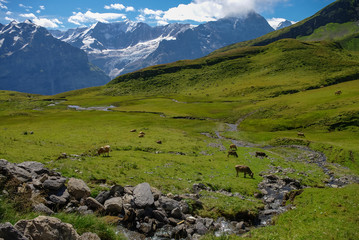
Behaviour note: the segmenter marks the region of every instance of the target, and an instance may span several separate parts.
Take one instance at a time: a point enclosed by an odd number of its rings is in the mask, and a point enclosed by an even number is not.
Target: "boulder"
[[[196,232],[201,235],[205,235],[208,231],[207,227],[206,227],[202,221],[197,221],[195,225]]]
[[[42,203],[40,203],[38,204],[33,207],[33,211],[35,212],[44,213],[48,215],[51,215],[55,213],[49,208]]]
[[[18,230],[8,222],[6,223],[0,223],[0,239],[9,240],[30,240],[27,238]]]
[[[176,208],[174,208],[171,212],[171,216],[177,219],[183,219],[183,214],[180,208],[178,207]]]
[[[75,199],[79,200],[83,198],[86,198],[90,196],[90,189],[83,180],[74,178],[70,178],[67,185],[68,190],[69,194],[75,198]]]
[[[116,197],[114,198],[108,199],[104,204],[105,209],[109,214],[118,215],[120,213],[121,213],[123,206],[123,202],[121,197]]]
[[[133,193],[135,205],[140,208],[144,208],[144,207],[152,205],[154,203],[154,199],[153,194],[152,194],[150,185],[147,183],[142,183],[138,185],[137,185],[134,190]]]
[[[15,178],[21,182],[27,182],[33,179],[31,173],[22,168],[18,167],[16,164],[8,162],[7,160],[1,159],[0,160],[0,174],[9,177],[11,176]]]
[[[40,216],[32,220],[20,220],[15,224],[15,228],[21,232],[24,236],[30,239],[43,240],[58,240],[62,239],[71,240],[78,240],[79,236],[71,224],[65,223],[58,219],[53,217],[44,216]]]
[[[167,197],[161,196],[159,199],[159,203],[161,208],[162,208],[166,211],[170,212],[174,209],[180,207],[180,205],[178,201],[172,199]]]
[[[110,196],[110,191],[103,191],[99,193],[95,199],[99,202],[99,203],[104,204],[104,203]]]
[[[105,207],[95,199],[91,197],[88,197],[85,201],[86,205],[92,210],[102,212],[105,210]]]
[[[66,178],[62,177],[51,176],[43,182],[43,188],[47,190],[54,191],[58,190],[63,187],[66,181]]]
[[[28,161],[18,164],[17,165],[17,166],[22,168],[29,172],[34,173],[38,175],[45,174],[49,174],[50,171],[46,168],[44,166],[42,163],[33,161]]]

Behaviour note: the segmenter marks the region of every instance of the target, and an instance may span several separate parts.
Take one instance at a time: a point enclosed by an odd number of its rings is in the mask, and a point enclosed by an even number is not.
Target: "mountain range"
[[[171,62],[186,59],[193,59],[202,57],[217,49],[227,45],[256,38],[274,30],[263,17],[253,12],[244,17],[235,17],[225,18],[209,22],[196,26],[176,23],[163,26],[152,27],[144,23],[127,21],[114,23],[98,23],[88,28],[69,29],[68,31],[61,33],[57,31],[52,32],[57,38],[83,50],[87,52],[90,61],[102,69],[111,77],[130,72],[149,66]]]
[[[36,25],[28,20],[22,23],[18,23],[14,21],[6,25],[0,25],[0,89],[5,90],[10,90],[48,95],[52,95],[58,93],[71,90],[93,86],[98,86],[107,83],[110,79],[103,71],[88,61],[87,54],[82,50],[55,38],[44,28]]]

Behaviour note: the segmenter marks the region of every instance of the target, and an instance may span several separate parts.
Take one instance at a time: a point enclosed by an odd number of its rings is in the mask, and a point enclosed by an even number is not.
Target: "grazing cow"
[[[132,129],[132,130],[129,131],[131,132],[136,132],[137,130],[136,129]]]
[[[138,137],[142,138],[143,136],[144,138],[144,134],[139,134]]]
[[[343,93],[341,92],[343,91],[339,90],[335,92],[335,95],[341,95]]]
[[[242,165],[237,165],[235,166],[236,172],[236,177],[238,177],[239,172],[243,172],[244,174],[244,178],[246,178],[246,174],[249,174],[251,177],[252,179],[254,174],[248,166]]]
[[[261,158],[265,157],[268,157],[266,153],[257,151],[256,153],[255,151],[255,157],[263,157]]]
[[[298,132],[297,135],[299,137],[305,137],[304,133],[300,132]]]
[[[230,150],[229,149],[227,156],[228,158],[231,154],[232,155],[238,158],[238,155],[236,151]]]
[[[106,156],[106,152],[108,157],[109,157],[110,147],[111,146],[107,145],[105,146],[104,146],[98,149],[98,155],[103,154],[101,155]]]
[[[159,140],[155,142],[158,144],[162,144],[162,142],[163,141]]]
[[[233,150],[237,150],[237,146],[235,144],[231,144],[230,147],[231,151],[233,148]]]

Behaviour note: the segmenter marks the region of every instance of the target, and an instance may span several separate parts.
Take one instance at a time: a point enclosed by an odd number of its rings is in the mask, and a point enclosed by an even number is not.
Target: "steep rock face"
[[[238,42],[249,40],[263,35],[274,30],[263,17],[253,12],[242,18],[236,18],[234,17],[221,19],[217,21],[209,22],[198,26],[198,27],[189,29],[182,33],[178,34],[176,40],[168,41],[162,41],[156,50],[143,60],[140,60],[128,65],[126,71],[125,69],[122,73],[130,72],[138,69],[157,64],[162,64],[184,59],[195,59],[206,55],[219,48]]]
[[[57,31],[52,34],[64,41],[87,52],[91,62],[105,71],[111,78],[121,74],[126,65],[134,61],[142,59],[146,57],[156,49],[162,40],[166,40],[175,39],[178,34],[190,28],[190,24],[171,24],[163,26],[152,27],[144,23],[128,21],[123,22],[107,23],[100,22],[88,28],[69,29],[60,36]]]
[[[85,52],[68,44],[56,39],[44,28],[37,26],[29,21],[22,23],[12,22],[2,27],[0,33],[0,89],[5,90],[9,90],[50,95],[66,91],[82,88],[102,85],[106,83],[110,80],[101,70],[89,63]]]
[[[273,30],[262,16],[253,12],[242,18],[233,17],[221,19],[217,21],[210,22],[194,27],[187,24],[169,24],[165,26],[151,27],[144,23],[137,23],[129,21],[106,24],[104,23],[98,23],[87,29],[82,28],[69,30],[58,38],[84,50],[88,53],[90,61],[101,68],[111,77],[115,77],[120,74],[131,72],[148,66],[185,59],[195,59],[206,55],[214,50],[230,44],[255,38],[263,35]]]

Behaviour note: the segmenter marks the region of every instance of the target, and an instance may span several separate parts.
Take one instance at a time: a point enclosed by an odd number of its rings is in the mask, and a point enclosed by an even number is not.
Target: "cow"
[[[111,155],[109,155],[110,149],[110,145],[106,145],[104,146],[99,148],[97,154],[98,152],[98,156],[99,155],[103,154],[101,155],[106,156],[106,152],[108,157]]]
[[[302,132],[298,132],[297,135],[299,137],[305,137],[305,134]]]
[[[244,174],[244,178],[246,178],[246,174],[249,174],[251,177],[252,179],[254,174],[248,166],[242,165],[235,165],[236,173],[236,177],[238,177],[239,172],[243,172]]]
[[[132,129],[132,130],[129,131],[131,132],[136,132],[137,130],[136,129]]]
[[[335,92],[335,95],[341,95],[343,93],[341,92],[343,91],[339,90]]]
[[[238,158],[238,155],[236,151],[230,150],[229,149],[227,156],[228,158],[231,154],[232,155]]]
[[[237,150],[237,146],[235,144],[231,144],[229,148],[232,150],[233,148],[233,150]]]
[[[261,158],[265,157],[268,157],[266,153],[257,151],[256,153],[255,151],[255,157],[263,157]]]

